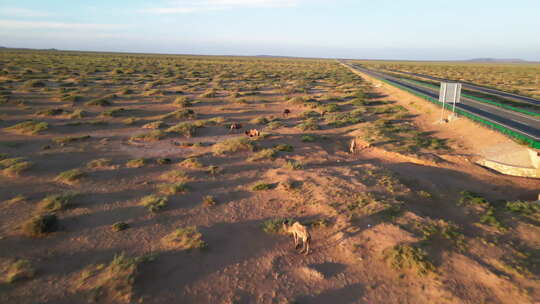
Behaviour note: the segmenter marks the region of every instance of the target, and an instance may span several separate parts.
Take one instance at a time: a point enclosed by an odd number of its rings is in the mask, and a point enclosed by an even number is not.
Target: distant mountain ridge
[[[522,63],[527,62],[529,61],[517,58],[473,58],[465,61],[476,62],[492,62],[497,63],[495,62],[514,63]]]

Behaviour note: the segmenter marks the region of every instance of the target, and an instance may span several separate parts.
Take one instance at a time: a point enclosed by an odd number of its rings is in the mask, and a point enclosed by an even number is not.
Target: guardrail
[[[482,102],[490,104],[517,112],[536,117],[540,117],[540,113],[533,112],[523,109],[500,103],[490,100],[479,97],[474,96],[467,94],[462,94],[462,96],[481,102]],[[437,86],[432,84],[426,83],[412,79],[407,78],[404,80],[413,82],[419,85],[420,85],[433,88],[440,88]]]
[[[536,140],[493,122],[464,110],[456,108],[455,111],[459,114],[464,116],[474,121],[490,128],[498,131],[508,136],[518,140],[526,143],[531,147],[538,149],[540,149],[540,142]],[[390,85],[395,86],[412,94],[436,104],[442,107],[442,103],[438,101],[438,100],[424,94],[422,94],[400,85],[377,77],[380,80]],[[444,105],[446,109],[452,110],[452,106],[445,103]]]

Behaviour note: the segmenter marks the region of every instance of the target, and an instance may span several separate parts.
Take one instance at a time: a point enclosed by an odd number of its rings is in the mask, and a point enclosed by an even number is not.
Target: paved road
[[[481,117],[487,120],[503,126],[534,139],[540,142],[540,119],[502,108],[485,103],[479,102],[472,99],[462,97],[461,102],[456,105],[457,108]],[[412,90],[429,96],[438,99],[439,95],[439,90],[429,88],[391,76],[387,74],[370,70],[342,62],[350,68],[378,78],[386,80],[392,83],[398,84]]]
[[[524,96],[514,94],[502,91],[484,87],[480,86],[470,83],[465,83],[461,82],[464,89],[473,90],[507,99],[519,102],[540,105],[540,100]],[[454,80],[450,80],[436,77],[422,74],[408,72],[396,70],[390,70],[393,72],[406,74],[428,79],[439,81],[447,82],[451,82]]]

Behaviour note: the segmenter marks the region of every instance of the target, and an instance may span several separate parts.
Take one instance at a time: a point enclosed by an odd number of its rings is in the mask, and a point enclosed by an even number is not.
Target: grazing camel
[[[295,222],[294,224],[290,225],[283,223],[283,230],[287,233],[293,235],[294,242],[296,250],[301,245],[299,241],[300,240],[302,241],[303,247],[299,253],[303,253],[308,256],[309,252],[310,244],[311,240],[311,236],[306,226],[303,225],[299,222]]]
[[[368,142],[357,137],[352,139],[350,144],[349,151],[352,155],[353,154],[358,151],[372,147],[370,146],[372,145]]]
[[[245,131],[245,134],[249,137],[256,137],[260,136],[260,132],[256,129],[250,129],[249,131]]]
[[[285,109],[283,112],[283,116],[286,118],[291,112],[289,109]]]
[[[232,123],[229,128],[229,133],[237,129],[241,129],[242,127],[242,125],[238,123]]]

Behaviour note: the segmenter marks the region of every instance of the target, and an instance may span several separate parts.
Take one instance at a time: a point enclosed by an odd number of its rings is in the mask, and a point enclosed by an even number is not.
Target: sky
[[[540,0],[530,0],[321,0],[156,0],[152,1],[132,0],[0,0],[0,47],[51,48],[67,50],[106,51],[213,55],[265,55],[338,58],[414,60],[459,60],[483,57],[498,58],[517,58],[540,61]]]

